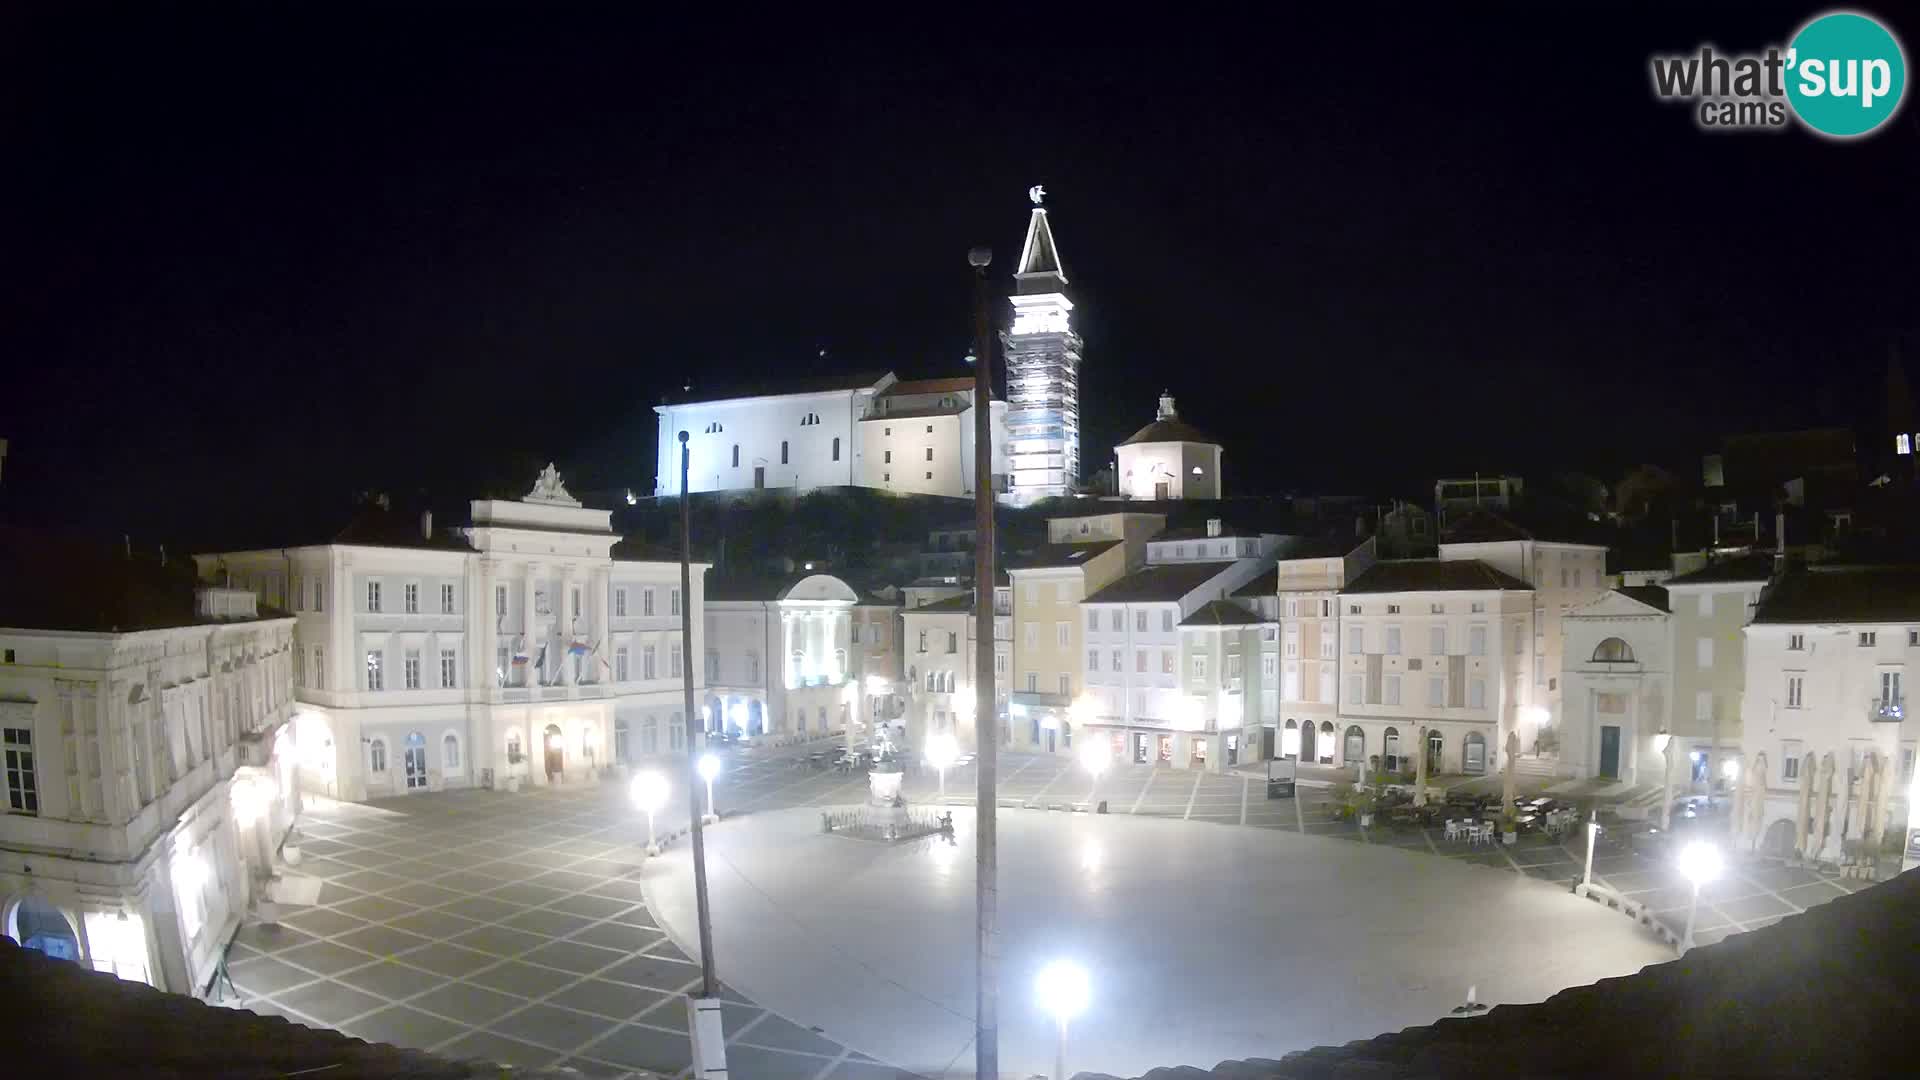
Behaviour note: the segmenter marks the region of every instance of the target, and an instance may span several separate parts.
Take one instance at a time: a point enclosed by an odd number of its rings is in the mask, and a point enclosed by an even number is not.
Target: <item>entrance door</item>
[[[1316,728],[1310,720],[1302,724],[1300,728],[1300,751],[1297,760],[1310,763],[1317,760],[1315,749]]]
[[[424,736],[418,732],[412,732],[406,738],[404,753],[405,789],[412,790],[427,787],[427,773],[425,743]]]
[[[1275,757],[1276,730],[1270,726],[1262,729],[1262,756],[1264,760],[1271,760]]]
[[[1048,727],[1045,731],[1045,741],[1046,751],[1051,754],[1056,750],[1056,729]]]
[[[1144,764],[1148,762],[1150,753],[1150,735],[1143,733],[1137,733],[1134,737],[1134,746],[1133,761],[1137,764]]]
[[[1158,481],[1155,485],[1155,498],[1160,501],[1167,501],[1171,499],[1170,490],[1170,482],[1166,481]]]
[[[1611,779],[1619,779],[1621,727],[1612,725],[1602,725],[1600,736],[1600,753],[1599,776]]]
[[[765,468],[757,465],[754,469],[754,488],[762,490],[765,486]]]
[[[1230,767],[1238,764],[1239,750],[1239,737],[1235,735],[1226,735],[1225,740],[1225,749],[1226,759],[1225,764]]]
[[[562,774],[564,770],[564,753],[563,736],[560,728],[556,725],[548,725],[544,733],[545,771],[550,779]]]

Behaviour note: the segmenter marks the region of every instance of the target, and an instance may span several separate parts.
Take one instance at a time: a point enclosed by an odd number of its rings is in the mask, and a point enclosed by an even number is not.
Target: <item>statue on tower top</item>
[[[1028,193],[1030,199],[1033,204],[1037,206],[1042,204],[1046,193],[1043,185],[1036,184],[1030,187]]]
[[[524,501],[577,506],[582,505],[568,493],[554,464],[549,462],[539,475]]]

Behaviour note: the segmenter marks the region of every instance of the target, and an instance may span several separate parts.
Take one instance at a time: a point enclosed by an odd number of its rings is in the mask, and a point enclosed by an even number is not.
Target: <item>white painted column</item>
[[[574,568],[564,564],[558,568],[558,578],[554,600],[556,607],[556,638],[555,647],[560,660],[560,683],[570,688],[576,684],[575,662],[569,651],[570,646],[577,629],[572,600],[574,584]]]
[[[529,660],[524,669],[521,685],[530,687],[535,684],[537,668],[535,662],[539,659],[542,642],[536,640],[536,597],[537,583],[541,570],[540,564],[529,562],[525,567],[525,579],[523,583],[523,615],[521,635]],[[528,745],[530,755],[532,751],[532,741]],[[533,734],[529,725],[529,737]]]
[[[589,577],[591,595],[587,598],[591,627],[589,643],[596,651],[586,659],[586,680],[591,683],[609,682],[612,648],[610,640],[610,608],[611,602],[610,567],[595,567]],[[664,649],[667,654],[661,658],[662,672],[670,676],[671,638]],[[683,664],[685,659],[683,647]]]
[[[781,628],[781,650],[778,658],[770,658],[765,672],[770,686],[774,678],[773,668],[776,664],[780,668],[779,685],[783,687],[791,687],[793,680],[791,665],[791,659],[795,637],[794,613],[782,608],[779,613]]]

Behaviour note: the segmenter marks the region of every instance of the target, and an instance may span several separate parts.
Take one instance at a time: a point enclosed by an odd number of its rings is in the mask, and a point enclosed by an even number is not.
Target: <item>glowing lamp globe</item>
[[[1036,996],[1041,1008],[1063,1023],[1084,1012],[1091,996],[1087,972],[1078,965],[1068,961],[1054,961],[1043,967],[1036,980]]]
[[[645,813],[651,814],[656,813],[665,805],[669,792],[669,785],[665,776],[656,770],[648,770],[636,775],[630,786],[630,796],[636,808]]]
[[[1679,869],[1697,887],[1717,879],[1723,869],[1723,859],[1719,849],[1709,843],[1695,842],[1687,845],[1679,854]]]
[[[933,735],[928,741],[925,751],[926,761],[937,770],[946,770],[958,759],[959,749],[955,737],[947,732]]]
[[[1106,739],[1097,737],[1085,739],[1078,754],[1082,766],[1096,778],[1109,766],[1111,758],[1111,748]]]
[[[719,758],[715,754],[707,753],[701,755],[697,762],[697,772],[703,780],[710,783],[720,774],[722,765]]]

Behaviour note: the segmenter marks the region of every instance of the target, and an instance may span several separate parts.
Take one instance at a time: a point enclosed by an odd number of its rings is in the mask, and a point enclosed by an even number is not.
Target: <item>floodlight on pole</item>
[[[1058,1037],[1056,1058],[1053,1080],[1066,1080],[1066,1046],[1069,1020],[1084,1012],[1090,997],[1088,973],[1081,967],[1069,961],[1054,961],[1043,967],[1036,980],[1036,996],[1042,1009],[1052,1015],[1057,1023]]]
[[[714,753],[704,753],[699,758],[697,764],[698,774],[705,783],[707,799],[706,806],[706,813],[702,820],[706,823],[717,823],[719,819],[713,793],[713,785],[722,768],[721,760]]]
[[[1661,816],[1661,829],[1666,830],[1671,828],[1672,783],[1672,735],[1668,731],[1662,730],[1654,736],[1653,745],[1663,758],[1663,774]]]
[[[649,828],[647,854],[652,857],[661,854],[655,830],[655,816],[664,806],[669,794],[669,785],[665,776],[657,771],[649,769],[635,776],[630,786],[630,796],[636,808],[646,814]]]
[[[1089,807],[1093,806],[1099,778],[1111,763],[1111,744],[1104,736],[1084,737],[1079,755],[1081,765],[1089,772],[1091,783],[1088,800]]]
[[[1681,949],[1683,954],[1693,948],[1693,937],[1699,897],[1702,886],[1718,878],[1723,868],[1723,857],[1718,848],[1708,843],[1696,841],[1687,845],[1679,854],[1679,868],[1692,884],[1692,894]]]
[[[943,802],[945,798],[945,774],[947,769],[952,766],[959,756],[959,748],[955,736],[949,733],[942,732],[929,737],[925,751],[925,757],[928,763],[936,769],[939,779],[939,797]]]

